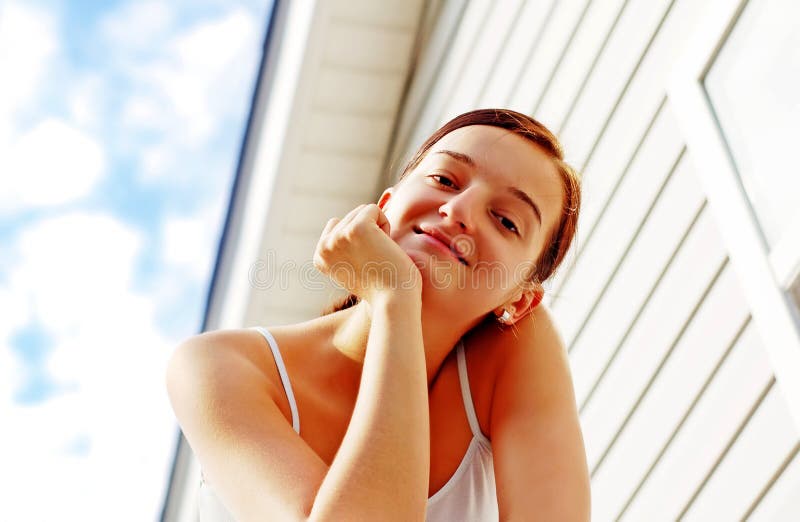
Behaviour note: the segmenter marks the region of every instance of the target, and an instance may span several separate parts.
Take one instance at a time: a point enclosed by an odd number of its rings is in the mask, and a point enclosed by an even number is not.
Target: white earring
[[[501,316],[498,316],[498,321],[503,324],[507,324],[509,323],[511,319],[511,315],[509,311],[507,309],[503,309],[503,312]]]

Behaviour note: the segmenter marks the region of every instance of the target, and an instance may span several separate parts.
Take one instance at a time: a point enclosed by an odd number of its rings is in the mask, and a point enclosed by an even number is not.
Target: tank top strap
[[[265,327],[253,327],[253,329],[259,332],[265,338],[269,345],[275,361],[283,387],[285,391],[290,407],[292,418],[292,425],[296,433],[300,434],[300,426],[299,415],[295,399],[286,368],[279,350],[277,342],[270,332]]]
[[[486,443],[490,442],[481,431],[471,394],[468,375],[464,345],[461,339],[457,346],[457,360],[459,379],[462,397],[469,424],[474,437]]]

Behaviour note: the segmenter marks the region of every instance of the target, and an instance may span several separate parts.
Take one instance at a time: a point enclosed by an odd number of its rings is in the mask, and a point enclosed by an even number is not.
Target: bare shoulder
[[[289,520],[300,519],[310,510],[317,487],[328,468],[319,458],[294,432],[275,396],[274,361],[264,338],[257,330],[244,329],[209,332],[189,338],[176,348],[167,367],[166,383],[173,409],[185,436],[202,466],[206,479],[214,488],[237,519],[256,519],[266,513],[283,514],[277,518]],[[271,494],[253,494],[266,491]]]
[[[490,382],[486,387],[494,392],[499,380],[522,379],[530,382],[536,389],[536,394],[541,406],[547,406],[550,401],[556,401],[558,407],[569,406],[574,410],[574,392],[567,351],[551,313],[544,305],[539,305],[532,313],[512,327],[503,327],[493,322],[485,322],[472,333],[466,343],[470,358],[478,363],[474,365],[486,369],[482,377]]]
[[[551,314],[547,308],[540,305],[531,315],[511,328],[496,331],[486,340],[497,359],[489,422],[495,465],[496,479],[501,518],[536,518],[566,520],[587,520],[589,515],[589,480],[584,447],[566,348]],[[530,484],[540,484],[537,488],[530,489]]]
[[[167,386],[175,411],[180,417],[181,399],[184,395],[179,390],[193,390],[185,396],[196,405],[198,399],[206,398],[211,404],[219,404],[222,397],[253,389],[260,395],[264,394],[273,401],[291,426],[291,411],[282,386],[275,361],[265,337],[256,329],[231,329],[207,332],[188,338],[176,348],[170,360],[167,371]],[[280,343],[283,351],[294,344],[294,331],[289,327],[272,327],[268,329]]]
[[[529,315],[511,328],[506,328],[498,337],[499,348],[503,351],[502,363],[498,370],[498,379],[521,379],[530,380],[539,400],[540,406],[547,406],[550,400],[556,403],[551,405],[561,408],[569,407],[574,408],[574,391],[567,350],[551,313],[544,305],[540,305]]]
[[[174,350],[167,369],[167,386],[186,384],[186,380],[203,380],[207,385],[222,384],[229,380],[241,378],[266,379],[270,365],[269,350],[264,350],[265,340],[258,331],[250,329],[235,329],[206,332],[186,339]]]

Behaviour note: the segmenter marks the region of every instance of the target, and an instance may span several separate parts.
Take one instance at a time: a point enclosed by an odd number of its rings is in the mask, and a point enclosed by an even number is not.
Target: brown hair
[[[563,148],[554,134],[542,124],[530,116],[508,109],[478,109],[459,115],[446,123],[432,134],[420,147],[404,168],[399,177],[400,181],[418,166],[432,146],[449,133],[460,128],[475,125],[487,125],[501,128],[520,136],[540,147],[552,160],[560,176],[564,190],[561,219],[546,242],[547,246],[535,266],[535,270],[530,276],[533,283],[537,284],[550,278],[562,262],[576,234],[581,198],[581,186],[579,174],[564,161]],[[359,301],[352,294],[325,312],[330,313],[348,308]]]

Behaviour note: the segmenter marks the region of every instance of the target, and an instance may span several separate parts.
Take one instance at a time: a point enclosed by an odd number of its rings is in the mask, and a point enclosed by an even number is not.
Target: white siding
[[[403,124],[392,145],[396,165],[444,120],[468,109],[501,105],[530,114],[560,133],[568,158],[584,175],[584,203],[577,239],[565,265],[549,285],[545,303],[551,307],[569,349],[592,477],[594,520],[737,520],[795,520],[799,512],[800,463],[798,429],[792,422],[786,397],[776,379],[737,272],[732,269],[716,215],[712,212],[666,91],[673,68],[708,4],[691,0],[592,0],[528,1],[445,0],[428,41],[436,44],[422,50],[410,90],[417,98],[399,114]]]

